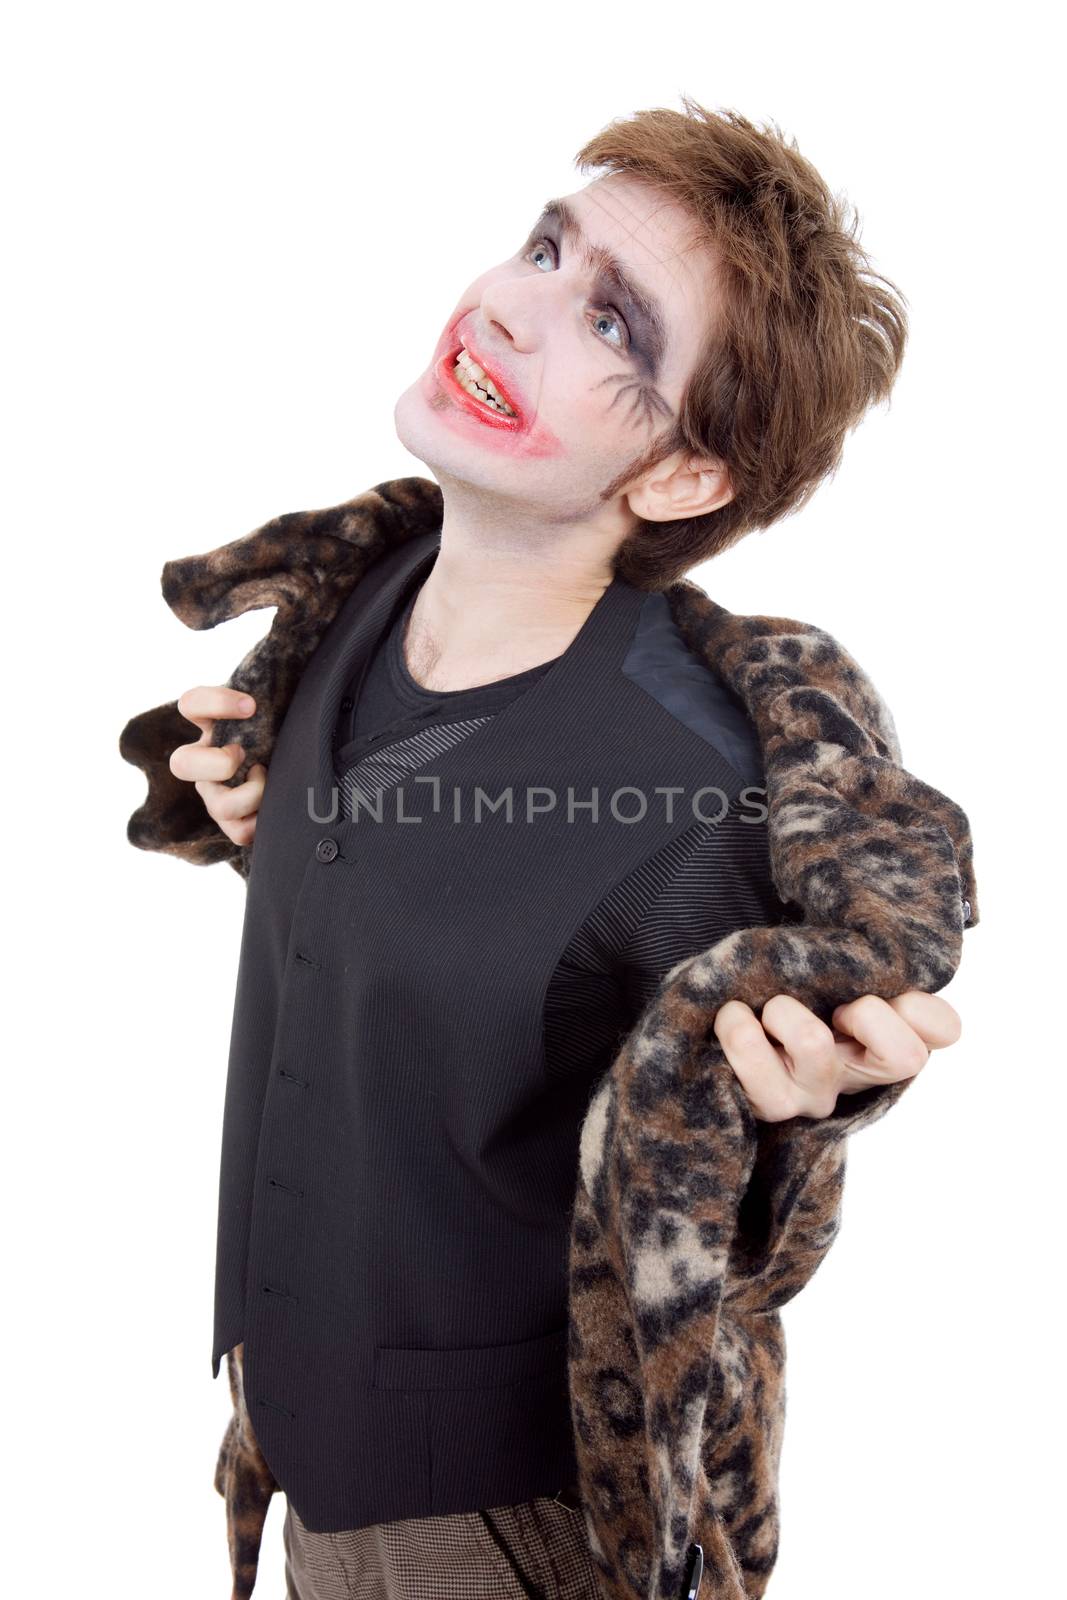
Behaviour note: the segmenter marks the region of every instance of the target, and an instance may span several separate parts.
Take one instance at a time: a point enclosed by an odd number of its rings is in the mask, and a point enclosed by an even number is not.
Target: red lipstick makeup
[[[458,319],[442,335],[427,375],[431,389],[451,402],[451,406],[436,413],[443,418],[455,416],[462,423],[464,434],[478,431],[486,444],[516,456],[546,457],[563,453],[560,442],[547,426],[535,420],[517,383],[512,380],[501,359],[490,356],[485,358],[459,334]],[[481,368],[513,415],[481,399],[459,382],[455,371],[460,355],[465,353]]]
[[[455,402],[461,404],[489,425],[504,428],[511,432],[519,432],[523,426],[522,408],[514,402],[504,386],[494,375],[487,365],[468,349],[468,353],[477,364],[482,367],[503,399],[516,415],[509,415],[476,397],[458,381],[455,368],[463,347],[458,345],[455,351],[444,356],[438,365],[438,377]]]

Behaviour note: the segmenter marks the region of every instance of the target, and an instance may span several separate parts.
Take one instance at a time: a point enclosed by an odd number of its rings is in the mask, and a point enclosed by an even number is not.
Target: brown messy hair
[[[580,149],[574,161],[580,172],[619,173],[651,184],[687,208],[695,223],[695,241],[709,247],[717,268],[718,311],[706,335],[674,425],[603,492],[610,499],[638,475],[679,449],[720,459],[729,470],[735,498],[714,512],[670,522],[639,521],[615,554],[615,572],[638,587],[659,590],[754,529],[764,527],[798,509],[839,465],[846,435],[873,404],[887,399],[902,359],[907,335],[906,300],[889,280],[874,272],[855,236],[860,220],[773,122],[761,128],[733,110],[713,112],[683,94],[684,112],[655,107],[609,123]]]

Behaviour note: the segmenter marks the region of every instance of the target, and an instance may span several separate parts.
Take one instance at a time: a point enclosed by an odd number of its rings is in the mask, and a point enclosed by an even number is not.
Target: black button
[[[337,856],[340,850],[335,839],[327,837],[320,840],[316,847],[316,858],[322,862],[332,862]]]
[[[340,703],[340,708],[343,713],[350,712],[353,706],[353,701],[351,697],[345,696]]]

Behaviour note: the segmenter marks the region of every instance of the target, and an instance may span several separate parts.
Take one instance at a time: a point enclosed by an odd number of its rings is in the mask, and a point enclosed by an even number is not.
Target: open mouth
[[[507,394],[485,370],[464,345],[460,344],[453,352],[442,359],[439,366],[439,374],[449,391],[472,414],[499,427],[518,428],[522,422],[520,412]]]

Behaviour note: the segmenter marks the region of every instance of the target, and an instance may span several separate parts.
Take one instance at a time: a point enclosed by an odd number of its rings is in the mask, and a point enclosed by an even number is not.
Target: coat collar
[[[241,782],[255,763],[265,762],[301,671],[356,584],[384,551],[441,526],[442,498],[439,486],[429,478],[410,477],[385,481],[337,506],[276,516],[251,532],[207,553],[166,561],[160,582],[166,603],[188,627],[202,632],[251,609],[278,607],[268,632],[241,661],[229,681],[255,695],[258,710],[251,719],[217,721],[214,743],[242,743],[248,754],[231,783]],[[900,751],[891,715],[872,685],[836,640],[816,627],[790,619],[732,614],[686,578],[664,590],[675,623],[687,645],[740,696],[757,728],[765,765],[804,727],[804,693],[833,699],[838,731],[849,752],[899,762]],[[192,787],[169,774],[168,752],[189,738],[189,726],[171,701],[131,718],[120,735],[120,755],[146,773],[149,795],[128,821],[128,839],[140,848],[163,851],[202,865],[227,858],[244,876],[248,855],[213,827]],[[965,825],[958,841],[965,852],[968,844]]]
[[[714,1013],[730,997],[758,1009],[774,994],[789,993],[827,1018],[833,1005],[869,993],[890,998],[912,987],[935,992],[951,979],[961,956],[963,928],[978,922],[970,829],[961,808],[903,768],[893,720],[867,676],[830,634],[792,619],[731,614],[687,579],[663,591],[685,643],[740,696],[757,729],[766,777],[769,845],[776,888],[798,914],[789,924],[742,930],[673,967],[596,1090],[583,1126],[570,1259],[570,1381],[586,1528],[605,1594],[613,1600],[677,1600],[691,1542],[702,1544],[712,1600],[739,1600],[762,1593],[777,1550],[777,1457],[785,1399],[779,1309],[811,1276],[837,1233],[846,1135],[885,1113],[907,1088],[906,1081],[842,1097],[830,1118],[757,1124],[712,1032]],[[215,723],[213,743],[242,742],[248,755],[233,784],[269,754],[295,685],[333,617],[380,554],[441,524],[441,490],[427,478],[386,481],[335,508],[285,515],[214,551],[165,563],[162,590],[173,611],[192,628],[205,629],[251,608],[277,606],[269,631],[242,660],[229,681],[257,697],[255,718]],[[127,824],[130,842],[201,864],[227,859],[244,875],[250,858],[214,827],[193,787],[169,774],[169,753],[191,733],[171,701],[132,717],[120,735],[119,752],[148,776],[148,795]],[[262,1515],[240,1517],[236,1507],[266,1504],[273,1486],[244,1409],[237,1356],[228,1363],[236,1411],[220,1453],[216,1486],[227,1497],[238,1600],[250,1592]]]

